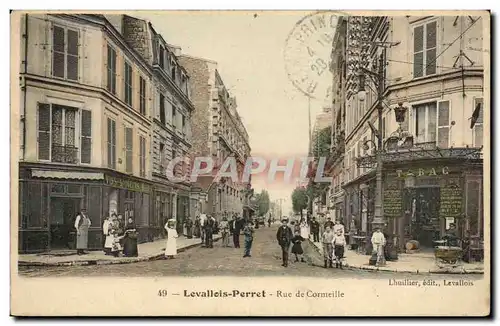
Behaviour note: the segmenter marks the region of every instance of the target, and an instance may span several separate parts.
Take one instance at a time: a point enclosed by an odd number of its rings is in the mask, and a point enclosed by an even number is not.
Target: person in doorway
[[[193,237],[193,220],[192,222],[191,218],[187,218],[186,223],[185,221],[186,229],[186,235],[188,239],[192,239]]]
[[[384,257],[384,248],[386,240],[384,235],[379,227],[378,226],[372,236],[371,241],[374,253],[376,253],[377,257],[376,266],[379,266],[381,261],[383,261]]]
[[[304,253],[301,244],[306,239],[301,236],[300,232],[296,231],[294,236],[291,240],[292,244],[293,243],[291,251],[295,256],[295,262],[299,262],[299,256],[301,262],[305,262],[305,260],[303,256]]]
[[[244,238],[244,258],[249,257],[251,257],[251,249],[253,241],[254,236],[254,232],[253,223],[251,222],[247,222],[243,230]]]
[[[102,228],[103,230],[103,239],[102,243],[103,247],[103,252],[104,250],[105,255],[109,255],[110,251],[110,247],[107,247],[106,245],[106,241],[108,237],[110,228],[110,218],[111,217],[107,216],[103,218],[105,219],[104,220]]]
[[[282,226],[279,227],[276,237],[282,251],[282,266],[287,268],[288,264],[289,249],[293,237],[293,233],[291,228],[287,225],[289,219],[285,218],[282,221]]]
[[[166,231],[167,239],[166,243],[165,256],[166,259],[174,259],[177,254],[177,242],[178,234],[176,228],[176,220],[174,219],[169,219],[165,225],[164,227]]]
[[[323,253],[324,261],[324,268],[329,268],[327,267],[333,268],[333,243],[334,233],[333,233],[331,228],[327,226],[325,229],[325,231],[322,236]]]
[[[137,235],[136,226],[134,222],[132,217],[130,217],[127,224],[125,228],[125,233],[123,243],[123,252],[124,256],[129,257],[137,257],[138,255]]]
[[[236,214],[233,217],[233,218],[229,224],[230,230],[231,235],[232,233],[233,239],[233,244],[234,248],[240,248],[240,222]]]
[[[313,235],[313,242],[319,242],[319,238],[320,226],[318,222],[316,221],[315,217],[312,217],[311,224],[311,231]]]
[[[229,223],[226,216],[224,216],[221,221],[220,226],[222,238],[222,246],[225,247],[229,247]]]
[[[342,269],[342,260],[344,256],[346,241],[345,237],[340,229],[337,229],[333,238],[332,245],[333,243],[334,252],[336,263],[336,268],[338,268]]]
[[[209,215],[206,220],[204,224],[205,238],[205,247],[208,248],[213,248],[213,232],[215,228],[215,219],[211,216]]]
[[[83,208],[76,218],[74,226],[77,232],[77,240],[76,247],[78,256],[86,253],[85,252],[88,248],[88,231],[91,225],[91,221],[87,214],[87,209]]]

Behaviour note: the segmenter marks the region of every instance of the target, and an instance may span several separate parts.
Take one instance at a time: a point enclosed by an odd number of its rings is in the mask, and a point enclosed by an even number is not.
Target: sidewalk
[[[139,257],[114,257],[105,255],[102,250],[96,251],[90,251],[84,255],[77,255],[75,250],[71,251],[67,250],[68,255],[60,255],[48,253],[30,254],[23,254],[18,256],[18,265],[27,266],[63,266],[86,265],[97,265],[122,264],[153,260],[160,258],[164,255],[166,240],[162,239],[153,242],[149,242],[138,244]],[[200,238],[187,239],[186,237],[178,237],[177,242],[178,253],[197,246],[201,246],[201,242]],[[219,235],[214,235],[214,241],[220,240],[221,236]]]
[[[435,262],[434,253],[398,254],[398,261],[388,261],[385,266],[381,267],[371,266],[368,263],[370,256],[361,254],[351,250],[345,250],[345,266],[351,269],[356,269],[404,273],[427,274],[427,273],[444,274],[484,274],[484,263],[463,263],[463,265],[455,268],[438,268]],[[322,243],[313,243],[309,238],[309,242],[322,254],[323,252]]]

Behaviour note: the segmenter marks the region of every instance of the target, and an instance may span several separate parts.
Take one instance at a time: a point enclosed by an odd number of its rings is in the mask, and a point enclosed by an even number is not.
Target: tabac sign
[[[429,176],[448,175],[450,172],[449,168],[446,166],[438,168],[437,167],[427,168],[422,168],[411,170],[396,170],[397,176],[401,178],[404,178],[408,176],[413,176],[418,177]]]
[[[132,191],[134,191],[148,193],[150,192],[150,188],[149,185],[139,182],[131,180],[120,178],[114,177],[107,175],[105,177],[105,183],[110,186],[112,187],[126,189]]]

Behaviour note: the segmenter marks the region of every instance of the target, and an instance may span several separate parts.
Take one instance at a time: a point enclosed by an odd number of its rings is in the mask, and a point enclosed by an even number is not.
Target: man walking
[[[222,238],[222,246],[225,247],[229,247],[229,224],[226,216],[224,216],[221,221],[220,226]]]
[[[254,231],[252,222],[247,222],[245,226],[243,231],[244,235],[244,258],[248,257],[252,257],[250,253],[253,241],[253,237]]]
[[[215,220],[212,216],[208,216],[204,224],[205,224],[205,247],[208,248],[213,248],[213,232],[215,228]]]
[[[282,266],[287,267],[288,265],[289,248],[293,237],[293,233],[291,229],[287,224],[288,223],[288,219],[284,218],[282,221],[282,226],[278,229],[277,234],[277,240],[281,248],[282,252],[282,262],[283,260]]]
[[[232,219],[229,226],[230,228],[230,233],[232,234],[233,238],[233,242],[234,248],[240,248],[240,244],[239,240],[240,236],[240,222],[237,217],[237,215],[235,214]]]
[[[315,217],[312,217],[311,226],[311,231],[313,235],[313,242],[319,242],[319,238],[320,226],[318,222],[316,221]]]
[[[378,226],[372,236],[371,241],[373,248],[373,252],[377,254],[376,266],[380,266],[385,261],[384,252],[384,247],[386,243],[386,240],[384,235],[379,227]]]
[[[333,245],[334,233],[333,233],[331,228],[330,227],[326,227],[322,239],[323,243],[322,244],[323,248],[324,264],[324,268],[329,268],[327,267],[333,268]]]

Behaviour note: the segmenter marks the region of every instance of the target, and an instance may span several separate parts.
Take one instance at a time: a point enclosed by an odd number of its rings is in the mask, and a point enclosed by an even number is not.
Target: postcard
[[[169,11],[12,11],[11,20],[11,314],[15,316],[486,316],[490,314],[490,155],[490,13],[486,11]]]

